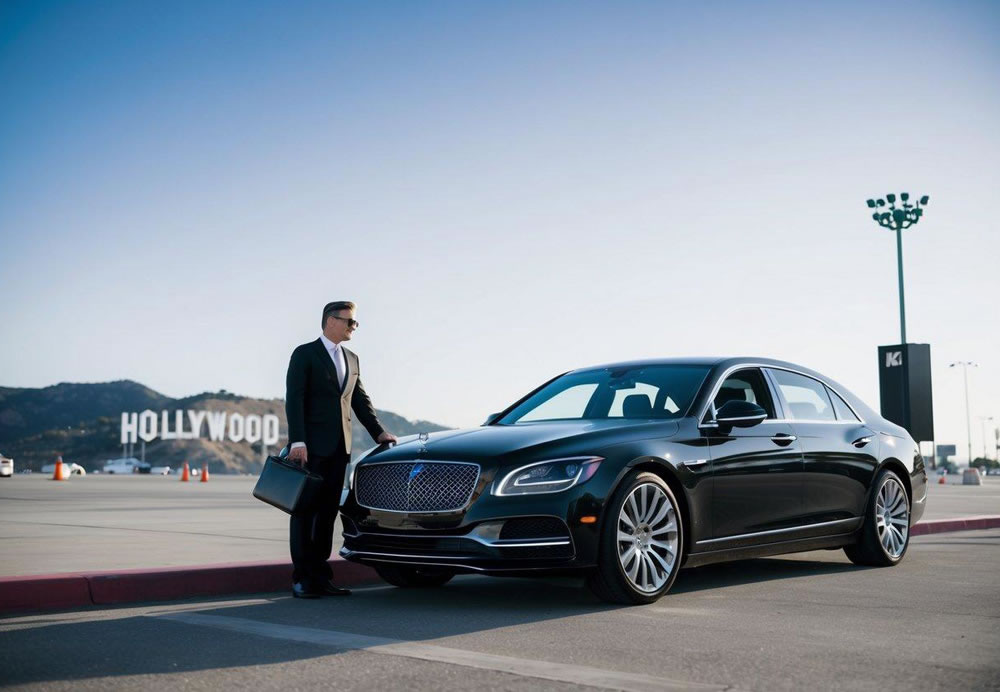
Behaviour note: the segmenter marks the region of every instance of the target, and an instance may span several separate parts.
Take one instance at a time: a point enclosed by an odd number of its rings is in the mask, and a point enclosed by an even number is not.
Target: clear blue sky
[[[367,389],[378,407],[451,425],[472,425],[553,374],[573,367],[643,356],[750,354],[785,358],[826,372],[878,407],[876,345],[898,342],[894,239],[872,222],[864,199],[897,190],[932,195],[926,217],[905,239],[909,340],[932,343],[938,441],[966,445],[961,375],[946,367],[954,359],[981,363],[969,376],[973,416],[1000,416],[1000,328],[997,317],[999,249],[995,203],[1000,167],[1000,12],[996,3],[332,2],[7,3],[0,6],[0,385],[19,386],[132,378],[174,397],[221,388],[256,396],[282,396],[287,357],[294,345],[317,337],[320,307],[330,299],[355,299],[362,325],[354,341]],[[982,453],[981,423],[973,417],[974,453]]]

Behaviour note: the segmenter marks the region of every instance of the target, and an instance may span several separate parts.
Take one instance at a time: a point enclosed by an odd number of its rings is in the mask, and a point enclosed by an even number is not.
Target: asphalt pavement
[[[374,689],[498,690],[586,688],[636,690],[713,689],[774,690],[829,689],[862,690],[1000,690],[1000,594],[996,576],[1000,568],[1000,529],[915,537],[902,564],[889,569],[857,568],[838,549],[683,570],[670,594],[651,606],[621,607],[599,603],[576,580],[461,577],[439,590],[410,590],[381,587],[360,590],[350,597],[301,602],[281,593],[260,598],[167,604],[0,619],[0,646],[5,653],[0,682],[29,689],[212,689],[238,686],[264,690],[319,689],[367,690]]]

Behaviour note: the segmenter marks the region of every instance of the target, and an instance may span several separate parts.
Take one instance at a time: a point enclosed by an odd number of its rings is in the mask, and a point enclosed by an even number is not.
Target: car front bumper
[[[345,559],[371,565],[390,563],[397,564],[436,565],[461,572],[504,574],[545,571],[554,572],[586,569],[596,565],[601,515],[605,499],[603,489],[611,485],[597,474],[588,483],[562,492],[529,496],[498,497],[490,494],[488,481],[479,487],[466,508],[449,512],[396,512],[360,507],[353,491],[349,492],[341,509],[344,528],[344,545],[339,554]]]

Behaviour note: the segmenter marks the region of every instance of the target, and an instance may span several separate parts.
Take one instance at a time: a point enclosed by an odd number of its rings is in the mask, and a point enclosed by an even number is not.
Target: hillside
[[[15,459],[16,469],[30,468],[36,471],[60,454],[64,460],[81,464],[89,471],[102,466],[106,460],[122,456],[121,434],[121,412],[152,411],[199,410],[258,415],[273,414],[279,418],[280,446],[287,442],[287,426],[282,399],[255,399],[226,392],[204,393],[174,400],[131,380],[96,384],[61,384],[40,389],[0,388],[0,452]],[[264,459],[260,443],[213,441],[204,433],[200,439],[182,440],[154,440],[146,445],[145,459],[151,464],[178,467],[185,461],[197,467],[207,464],[212,473],[258,473]],[[411,421],[392,412],[377,410],[378,415],[384,426],[398,436],[446,429],[447,427],[425,421]],[[356,455],[374,444],[367,432],[355,422],[352,444]],[[133,455],[140,456],[140,446],[137,442]],[[277,449],[266,450],[273,454]]]
[[[0,443],[30,436],[52,429],[72,426],[104,416],[118,417],[122,411],[158,410],[171,404],[171,399],[134,381],[122,380],[105,383],[63,383],[39,389],[0,387]]]

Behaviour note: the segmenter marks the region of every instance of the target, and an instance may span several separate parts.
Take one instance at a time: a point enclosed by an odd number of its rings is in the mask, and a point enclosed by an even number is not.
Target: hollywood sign
[[[163,440],[180,439],[200,439],[203,427],[207,427],[210,440],[254,443],[261,442],[265,445],[275,445],[279,439],[279,418],[273,414],[262,415],[206,411],[184,410],[174,410],[172,430],[170,412],[162,411],[159,415],[151,410],[146,410],[140,413],[123,412],[121,418],[121,444],[134,443],[139,439],[148,442],[158,438]]]

